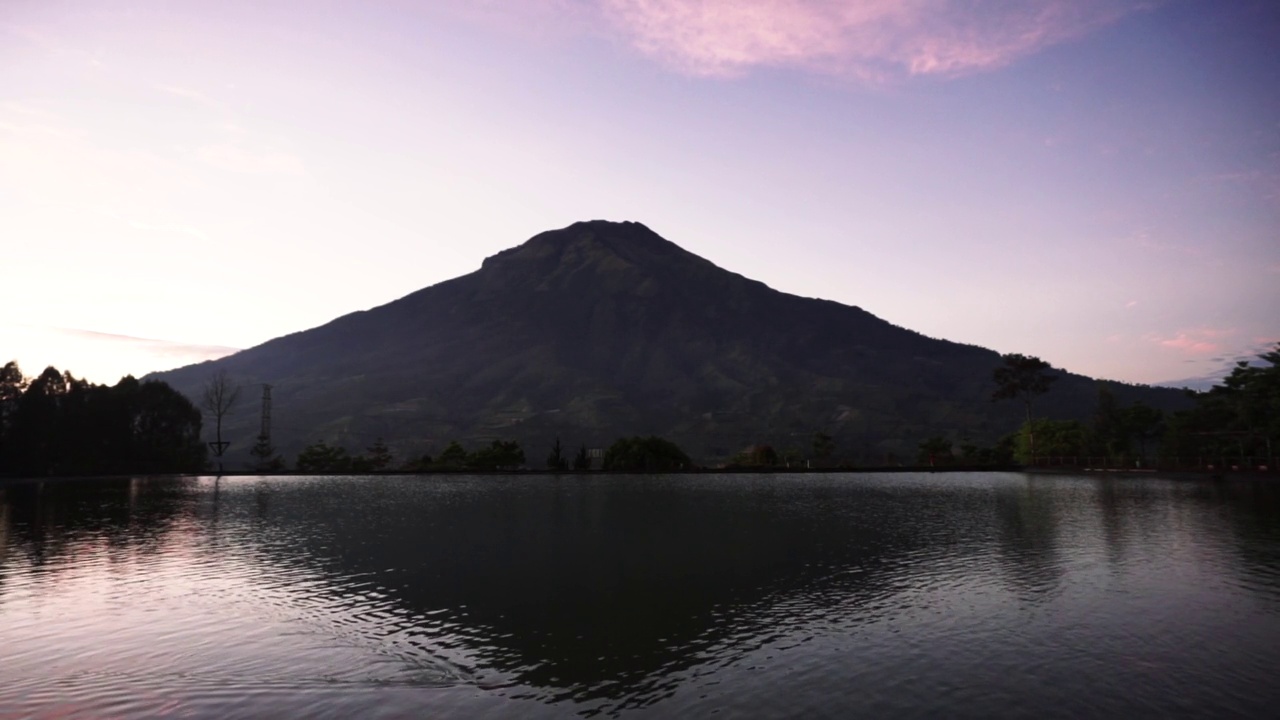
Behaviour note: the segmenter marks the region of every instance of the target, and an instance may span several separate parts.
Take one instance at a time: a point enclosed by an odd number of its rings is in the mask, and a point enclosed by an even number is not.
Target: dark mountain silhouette
[[[932,434],[989,442],[1019,426],[1021,406],[991,402],[992,372],[1001,359],[991,350],[935,339],[890,324],[857,307],[782,293],[719,267],[678,247],[640,224],[592,221],[545,233],[485,260],[480,270],[421,290],[386,305],[342,317],[317,328],[279,338],[225,358],[155,375],[192,397],[221,368],[246,387],[244,400],[223,431],[233,442],[231,457],[246,454],[258,429],[255,383],[273,384],[275,445],[291,457],[303,445],[323,439],[358,451],[380,436],[402,457],[439,451],[453,438],[473,445],[496,438],[519,440],[535,459],[558,436],[569,446],[604,447],[621,435],[656,434],[675,440],[699,461],[722,459],[757,441],[808,450],[811,436],[820,431],[836,437],[837,457],[882,460],[888,451],[905,452]],[[1037,401],[1037,414],[1084,419],[1094,409],[1097,381],[1063,372],[1050,393]],[[1122,404],[1139,398],[1157,407],[1180,407],[1184,397],[1177,391],[1116,384],[1113,389]]]

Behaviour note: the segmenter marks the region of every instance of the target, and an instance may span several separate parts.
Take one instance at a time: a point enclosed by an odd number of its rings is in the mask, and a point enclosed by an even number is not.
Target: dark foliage
[[[591,470],[591,460],[585,444],[580,446],[580,448],[573,461],[573,469],[577,471]]]
[[[465,467],[468,461],[468,452],[456,441],[452,441],[440,454],[435,463],[437,467],[448,469]]]
[[[351,472],[353,460],[344,448],[329,445],[322,440],[305,448],[298,456],[295,462],[295,470],[302,473],[338,473]]]
[[[267,473],[280,472],[286,470],[286,464],[283,458],[277,454],[269,438],[260,434],[257,438],[254,445],[251,449],[250,453],[254,460],[251,466],[254,471]]]
[[[390,467],[394,461],[390,450],[381,437],[378,437],[373,444],[366,449],[366,453],[363,459],[368,471],[381,471]]]
[[[655,436],[618,439],[605,453],[603,460],[603,469],[642,472],[661,472],[692,468],[692,461],[680,448],[670,441]]]
[[[141,474],[197,472],[205,468],[206,450],[200,439],[201,415],[191,402],[164,383],[156,381],[140,382],[128,376],[112,387],[91,384],[50,367],[28,384],[14,363],[8,363],[0,374],[0,474],[31,476],[64,475]]]
[[[951,441],[941,437],[935,436],[920,443],[918,450],[917,460],[919,464],[932,466],[949,464],[954,460],[953,445]]]
[[[1203,393],[1193,393],[1195,407],[1190,410],[1173,413],[1167,420],[1161,450],[1164,456],[1213,458],[1240,457],[1275,458],[1280,448],[1280,343],[1276,348],[1259,356],[1264,364],[1254,365],[1244,361],[1238,363],[1222,383]]]
[[[557,437],[548,456],[546,463],[548,469],[559,471],[565,470],[568,466],[563,454],[560,439]]]
[[[765,444],[756,444],[747,448],[730,459],[727,467],[771,467],[779,464],[779,456],[772,446]]]
[[[465,463],[471,469],[491,470],[514,469],[521,467],[525,462],[525,455],[517,442],[494,440],[489,446],[470,453]]]
[[[1052,384],[1057,378],[1048,374],[1051,369],[1050,364],[1036,357],[1013,353],[1002,355],[1002,365],[993,370],[993,378],[998,387],[992,396],[993,400],[1015,399],[1023,402],[1026,410],[1026,418],[1028,422],[1032,419],[1031,408],[1033,399],[1048,392]]]

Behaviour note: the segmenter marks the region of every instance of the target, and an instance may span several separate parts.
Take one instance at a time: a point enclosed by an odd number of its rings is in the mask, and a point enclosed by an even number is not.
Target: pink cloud
[[[1171,337],[1165,337],[1155,334],[1146,335],[1146,339],[1168,349],[1176,350],[1185,354],[1202,355],[1221,353],[1225,348],[1221,340],[1234,336],[1237,331],[1233,328],[1213,328],[1204,327],[1179,331]]]
[[[684,72],[707,76],[730,76],[761,67],[789,67],[880,81],[906,75],[956,76],[1000,67],[1052,45],[1079,37],[1140,7],[1137,3],[1095,0],[1026,0],[1016,3],[988,0],[598,0],[602,16],[642,52]]]
[[[525,0],[517,4],[500,0],[448,0],[457,14],[523,34],[560,36],[590,32],[616,37],[662,64],[688,74],[712,77],[737,76],[760,68],[790,68],[881,83],[909,76],[957,76],[1001,67],[1047,47],[1079,37],[1162,0],[854,0]]]

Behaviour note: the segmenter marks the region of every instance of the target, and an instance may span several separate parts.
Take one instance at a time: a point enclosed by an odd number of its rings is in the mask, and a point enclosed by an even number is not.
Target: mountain
[[[382,436],[400,458],[439,452],[451,439],[473,445],[493,439],[518,439],[536,465],[557,436],[568,446],[605,447],[621,435],[656,434],[676,441],[696,459],[714,462],[756,442],[807,449],[815,431],[835,436],[839,457],[882,460],[886,452],[913,453],[918,441],[935,434],[988,442],[1017,428],[1022,409],[1017,403],[991,403],[992,375],[1001,358],[992,350],[935,339],[888,323],[857,307],[782,293],[695,256],[638,223],[591,221],[544,233],[485,260],[478,271],[418,291],[401,299],[216,360],[153,375],[192,397],[220,369],[247,388],[238,410],[223,426],[233,444],[228,461],[244,457],[258,431],[257,383],[273,385],[273,440],[288,457],[317,439],[344,445],[355,453]],[[1083,419],[1092,411],[1097,395],[1096,380],[1059,371],[1060,379],[1037,404],[1038,414]],[[1179,407],[1184,400],[1179,391],[1116,384],[1112,388],[1121,404],[1141,399],[1157,407]]]

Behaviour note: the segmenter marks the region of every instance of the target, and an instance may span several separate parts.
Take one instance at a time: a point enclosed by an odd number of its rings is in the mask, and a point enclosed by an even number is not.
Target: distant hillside
[[[452,439],[474,444],[496,438],[519,440],[536,465],[557,435],[568,446],[604,447],[621,435],[656,434],[678,441],[695,459],[714,462],[757,442],[807,449],[815,431],[835,436],[839,457],[882,459],[887,451],[907,452],[931,434],[988,442],[1018,427],[1021,408],[1015,403],[991,403],[991,374],[1001,359],[991,350],[931,338],[893,325],[859,308],[778,292],[683,250],[640,224],[592,221],[545,233],[485,260],[479,271],[429,287],[378,308],[345,316],[315,329],[288,335],[224,358],[155,375],[192,397],[219,368],[246,387],[242,403],[228,425],[234,463],[246,458],[258,425],[258,383],[273,384],[275,442],[290,459],[305,444],[322,439],[358,451],[382,436],[400,457],[439,451]],[[1038,406],[1041,415],[1085,419],[1095,406],[1097,381],[1064,372]],[[1156,407],[1182,407],[1185,397],[1177,390],[1114,385],[1120,403],[1140,398]]]

